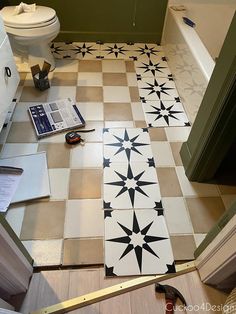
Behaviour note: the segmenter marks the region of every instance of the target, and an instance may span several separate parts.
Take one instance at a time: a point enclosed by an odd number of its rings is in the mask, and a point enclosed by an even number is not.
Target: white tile
[[[163,197],[162,200],[164,210],[164,214],[166,219],[167,224],[170,234],[191,234],[193,233],[193,229],[191,221],[183,198],[179,197]]]
[[[21,205],[12,205],[8,210],[5,218],[18,237],[20,236],[22,226],[23,218],[24,218],[25,206]]]
[[[138,86],[138,83],[136,73],[131,73],[127,72],[126,74],[127,76],[128,86]]]
[[[205,238],[207,234],[194,234],[194,237],[197,248]]]
[[[30,143],[10,144],[12,143],[8,144],[9,143],[5,144],[3,149],[1,153],[1,158],[5,158],[18,156],[23,155],[33,154],[37,152],[38,144],[39,143]]]
[[[28,111],[29,106],[33,106],[37,103],[29,102],[21,102],[17,103],[12,119],[15,122],[19,122],[30,121],[30,117]]]
[[[103,72],[120,73],[125,73],[126,71],[125,61],[121,60],[102,60],[102,70]]]
[[[61,265],[62,247],[63,240],[36,240],[34,241],[22,241],[23,244],[28,251],[31,256],[34,260],[34,266],[46,266]]]
[[[222,200],[226,209],[226,210],[230,208],[232,204],[236,201],[236,195],[232,194],[230,195],[221,195]]]
[[[173,265],[174,259],[170,242],[169,236],[164,217],[163,215],[158,215],[157,210],[140,210],[127,210],[121,211],[117,210],[111,211],[105,211],[105,256],[106,276],[115,276],[149,274],[158,274],[165,273],[169,270],[175,271]]]
[[[128,128],[133,128],[134,126],[134,125],[133,121],[105,121],[105,128],[123,128],[121,127]]]
[[[85,121],[89,120],[93,121],[99,121],[99,120],[103,121],[104,117],[104,112],[103,103],[97,102],[78,102],[77,105],[80,111],[80,112],[85,120]]]
[[[187,141],[189,134],[191,130],[191,127],[167,127],[169,128],[165,128],[165,130],[168,141],[173,142],[179,141],[183,142]]]
[[[67,202],[67,206],[65,219],[64,238],[92,237],[102,237],[104,234],[104,223],[102,205],[102,200],[97,199],[95,200],[70,200]]]
[[[81,168],[90,167],[88,168],[97,167],[102,167],[103,161],[103,147],[102,143],[85,143],[85,145],[77,145],[72,147],[71,150],[71,160],[70,167],[73,168]]]
[[[69,169],[65,169],[59,168],[57,169],[49,169],[49,174],[50,186],[51,194],[50,199],[55,200],[63,200],[68,198],[69,181],[70,171]]]
[[[145,116],[146,121],[149,126],[156,127],[161,127],[186,126],[190,125],[187,117],[185,111],[181,102],[172,101],[168,100],[169,101],[163,101],[157,100],[155,101],[144,101],[142,104]]]
[[[128,163],[129,162],[153,162],[153,156],[150,143],[150,139],[148,129],[136,128],[123,128],[121,129],[116,128],[112,129],[104,129],[104,134],[103,138],[104,144],[104,159],[106,159],[110,162]]]
[[[114,86],[104,86],[103,88],[104,98],[104,102],[117,102],[115,103],[124,102],[131,102],[129,89],[128,87]]]
[[[53,101],[61,99],[65,99],[69,97],[70,98],[73,100],[75,100],[76,96],[76,86],[52,86],[48,91],[48,96],[47,101]]]
[[[174,158],[173,157],[171,148],[169,143],[168,142],[156,141],[152,141],[151,144],[152,149],[153,153],[154,159],[156,166],[175,166]]]
[[[79,72],[78,74],[78,78],[77,85],[80,86],[102,86],[103,84],[103,80],[102,73],[92,72]]]
[[[184,196],[219,196],[219,194],[217,186],[213,184],[202,183],[194,182],[190,182],[186,176],[185,173],[184,167],[180,166],[178,166],[177,168],[176,166],[176,171],[181,188],[182,192]]]
[[[141,80],[138,80],[138,84],[140,96],[146,100],[152,101],[159,100],[171,100],[173,101],[178,99],[179,97],[174,81],[168,78],[159,77],[151,78],[147,77],[149,78],[141,78]]]
[[[132,113],[134,121],[144,121],[145,119],[143,108],[141,103],[139,102],[133,102],[132,104],[131,102]]]
[[[54,71],[55,72],[78,72],[78,60],[65,59],[63,60],[55,60],[56,62],[56,67]]]
[[[143,162],[135,162],[130,164],[120,163],[112,163],[104,168],[104,208],[124,209],[137,208],[149,208],[151,209],[161,205],[160,192],[155,167]]]

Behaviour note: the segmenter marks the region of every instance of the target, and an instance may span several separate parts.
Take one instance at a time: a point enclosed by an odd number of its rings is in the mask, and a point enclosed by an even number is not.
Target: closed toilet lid
[[[15,13],[15,6],[5,6],[0,12],[1,15],[3,19],[5,25],[12,27],[26,28],[30,28],[42,26],[50,24],[51,23],[49,22],[54,20],[56,16],[56,13],[54,9],[48,7],[42,6],[36,6],[36,10],[34,12],[26,13],[21,13],[17,15]]]

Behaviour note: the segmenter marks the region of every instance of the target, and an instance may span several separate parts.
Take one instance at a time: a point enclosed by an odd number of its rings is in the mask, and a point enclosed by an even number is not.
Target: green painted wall
[[[160,43],[167,4],[167,0],[99,0],[90,0],[86,1],[82,0],[50,0],[52,1],[41,0],[35,1],[27,0],[27,3],[36,3],[39,5],[49,6],[55,9],[60,20],[61,26],[61,31],[58,40],[69,41],[91,41],[118,42],[153,42]],[[1,6],[19,4],[20,0],[1,0]],[[135,26],[132,24],[135,18]],[[136,15],[135,12],[135,5],[136,7]]]

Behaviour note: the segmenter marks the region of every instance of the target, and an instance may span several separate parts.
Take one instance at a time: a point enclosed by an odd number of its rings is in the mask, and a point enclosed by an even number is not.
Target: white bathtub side
[[[165,28],[162,39],[162,43],[168,60],[168,64],[173,74],[176,85],[182,102],[187,112],[187,114],[191,122],[194,121],[213,70],[215,63],[198,36],[194,29],[186,25],[182,20],[183,12],[176,12],[169,8],[167,15]]]

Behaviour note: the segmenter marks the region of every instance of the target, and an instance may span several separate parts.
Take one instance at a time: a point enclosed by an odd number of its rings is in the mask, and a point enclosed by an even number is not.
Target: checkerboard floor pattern
[[[51,198],[12,205],[5,217],[35,260],[36,266],[100,264],[104,263],[103,248],[104,227],[103,196],[103,128],[147,128],[142,104],[140,101],[138,83],[136,76],[135,62],[127,58],[110,59],[105,55],[109,52],[104,48],[104,58],[80,59],[62,58],[56,61],[56,70],[49,75],[51,88],[43,92],[37,91],[33,86],[31,75],[24,64],[19,66],[21,81],[16,96],[18,103],[11,123],[0,133],[0,142],[1,158],[45,151],[47,155],[51,188]],[[224,211],[236,197],[236,187],[189,182],[186,178],[179,154],[180,147],[187,138],[191,127],[164,127],[149,128],[149,132],[162,201],[173,250],[175,260],[192,260],[194,250]],[[85,128],[95,128],[95,132],[82,135],[86,142],[85,147],[77,146],[66,146],[63,133],[39,140],[36,137],[26,109],[33,103],[48,101],[67,97],[74,98],[87,123]],[[145,60],[145,44],[141,48],[134,49],[135,53],[140,55],[139,60]],[[150,54],[161,48],[153,45]],[[74,51],[77,56],[82,53]]]

